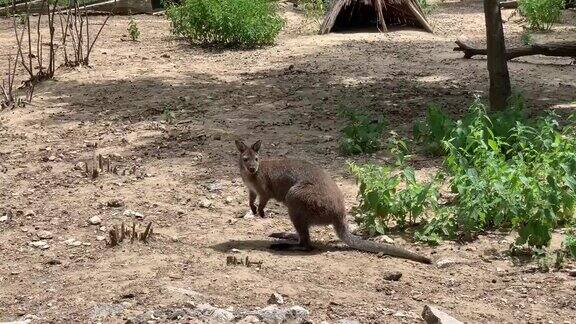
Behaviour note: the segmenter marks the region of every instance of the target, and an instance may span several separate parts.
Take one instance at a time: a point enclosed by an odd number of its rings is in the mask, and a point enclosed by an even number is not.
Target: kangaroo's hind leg
[[[292,212],[288,212],[290,213],[290,218],[298,234],[292,233],[275,233],[271,235],[279,234],[280,238],[286,238],[297,239],[298,243],[277,243],[271,244],[270,248],[274,250],[290,250],[309,251],[313,250],[311,243],[309,229],[309,224],[306,223],[303,218],[296,215]]]
[[[309,221],[311,219],[308,214],[313,211],[306,198],[310,195],[307,192],[310,188],[298,186],[293,186],[286,195],[285,205],[287,206],[289,215],[292,222],[298,235],[298,243],[297,245],[289,243],[278,243],[271,245],[271,249],[293,249],[309,251],[313,249],[311,242],[309,229],[311,225]],[[294,238],[294,235],[289,234],[287,235],[281,235],[279,236]]]

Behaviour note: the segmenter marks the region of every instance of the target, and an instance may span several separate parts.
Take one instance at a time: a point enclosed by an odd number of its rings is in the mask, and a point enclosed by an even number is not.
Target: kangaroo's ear
[[[239,140],[235,140],[236,148],[237,146],[238,151],[242,153],[246,151],[248,149],[247,145],[243,142]]]
[[[259,140],[252,145],[252,149],[256,152],[258,152],[260,150],[261,144],[261,140]]]

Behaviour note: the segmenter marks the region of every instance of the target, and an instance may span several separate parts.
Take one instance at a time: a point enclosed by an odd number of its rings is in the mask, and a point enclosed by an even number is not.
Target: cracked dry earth
[[[454,39],[465,34],[472,43],[481,44],[484,37],[482,1],[441,2],[429,18],[437,31],[434,35],[408,29],[381,34],[375,32],[316,35],[291,3],[280,4],[287,25],[275,46],[249,51],[212,51],[196,48],[170,36],[169,24],[164,17],[135,16],[142,35],[139,42],[126,41],[129,17],[112,17],[95,50],[91,68],[57,69],[56,79],[37,86],[34,102],[24,108],[0,112],[0,294],[0,320],[26,319],[39,323],[147,321],[141,316],[155,311],[156,322],[177,320],[178,316],[163,316],[165,310],[193,309],[206,303],[238,313],[265,307],[271,294],[280,293],[287,307],[298,305],[309,311],[308,319],[314,323],[345,319],[368,323],[419,323],[423,305],[434,305],[467,322],[518,322],[573,323],[576,312],[576,279],[565,272],[534,272],[535,263],[518,261],[505,253],[515,237],[491,232],[464,246],[449,241],[435,248],[418,245],[399,235],[391,235],[397,244],[440,260],[453,259],[445,268],[348,250],[337,239],[330,228],[317,228],[313,234],[319,248],[313,253],[281,253],[268,250],[270,232],[292,230],[283,206],[270,204],[271,219],[242,218],[248,209],[247,198],[236,168],[234,139],[240,137],[251,141],[263,139],[263,155],[302,157],[326,168],[344,191],[348,209],[356,205],[356,186],[336,148],[343,121],[336,115],[341,106],[385,115],[392,130],[408,136],[413,122],[424,115],[427,102],[443,103],[455,117],[462,113],[475,94],[487,94],[485,59],[464,60],[452,50]],[[569,59],[530,57],[509,62],[513,85],[537,108],[569,111],[576,108],[576,68]],[[148,244],[124,242],[113,249],[105,246],[106,231],[122,222],[142,228],[152,221],[153,233]],[[575,12],[567,11],[553,33],[535,35],[536,40],[576,39]],[[84,165],[102,153],[118,172],[103,172],[93,179],[84,175]],[[523,23],[514,16],[504,25],[510,44],[519,44]],[[413,162],[422,178],[439,166],[440,161],[417,155]],[[10,21],[0,17],[0,44],[13,44]],[[227,256],[261,262],[261,266],[227,265]],[[385,152],[355,160],[389,163]],[[401,271],[400,281],[386,281],[382,275],[387,271]],[[1,46],[1,58],[14,51],[14,46]],[[166,108],[173,112],[172,124],[166,122]],[[2,58],[0,68],[7,68]]]

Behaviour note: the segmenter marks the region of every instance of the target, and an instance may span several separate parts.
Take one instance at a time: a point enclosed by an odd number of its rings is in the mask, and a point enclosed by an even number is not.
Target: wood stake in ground
[[[486,28],[488,67],[490,82],[490,91],[489,95],[490,101],[490,109],[499,110],[505,109],[507,105],[507,101],[511,94],[511,88],[506,56],[505,42],[502,24],[501,12],[498,0],[484,0],[484,7]]]

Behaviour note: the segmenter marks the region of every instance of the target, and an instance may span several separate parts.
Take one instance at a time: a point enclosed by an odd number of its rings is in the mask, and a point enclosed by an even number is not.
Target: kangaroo
[[[340,239],[350,247],[367,252],[380,253],[430,264],[430,259],[393,245],[383,244],[365,240],[351,233],[346,220],[346,212],[343,194],[336,184],[324,170],[306,161],[293,159],[259,159],[259,151],[261,147],[260,139],[249,147],[243,142],[236,139],[235,143],[239,152],[239,164],[241,177],[249,192],[249,205],[253,214],[262,217],[266,216],[264,209],[270,199],[274,199],[282,203],[287,207],[289,216],[298,235],[277,232],[270,237],[298,240],[298,244],[280,243],[271,244],[270,248],[279,250],[284,249],[295,249],[308,251],[313,249],[309,231],[311,226],[320,225],[332,225]],[[258,207],[254,202],[259,198]]]

